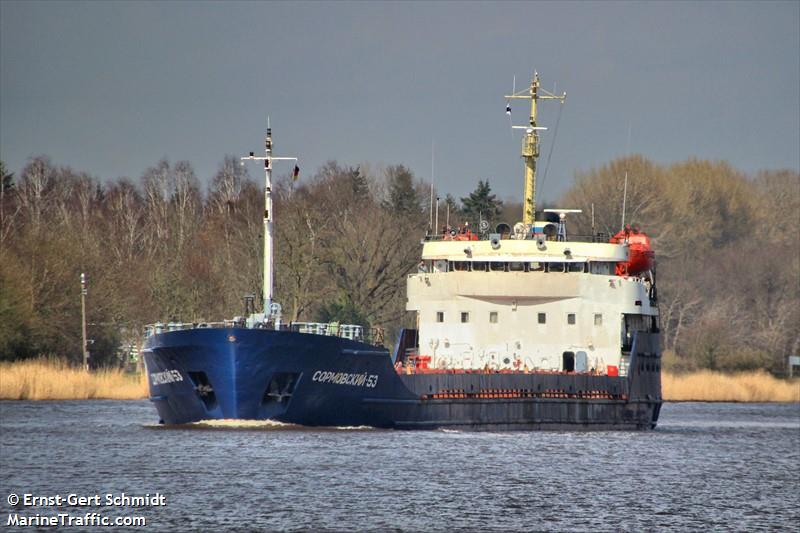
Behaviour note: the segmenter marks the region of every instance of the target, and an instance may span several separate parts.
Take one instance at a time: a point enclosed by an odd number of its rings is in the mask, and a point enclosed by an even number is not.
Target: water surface
[[[0,402],[0,519],[5,530],[10,511],[25,515],[96,511],[110,516],[138,514],[147,517],[146,531],[225,530],[254,531],[579,531],[722,530],[753,531],[796,530],[800,515],[800,404],[665,404],[656,431],[584,433],[553,432],[477,433],[448,431],[408,432],[356,428],[313,430],[272,423],[219,424],[167,429],[156,426],[156,410],[146,401],[77,401],[73,402]],[[168,504],[161,508],[10,508],[8,494],[165,494]]]

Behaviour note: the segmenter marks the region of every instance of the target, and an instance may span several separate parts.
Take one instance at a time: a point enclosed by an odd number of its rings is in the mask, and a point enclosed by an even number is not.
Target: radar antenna
[[[535,217],[535,194],[536,160],[539,155],[539,136],[538,131],[548,129],[537,125],[537,100],[558,100],[563,104],[566,98],[566,91],[559,95],[548,92],[540,87],[539,74],[535,71],[529,88],[505,96],[508,102],[506,112],[510,115],[510,99],[531,99],[531,106],[529,124],[525,126],[512,126],[513,129],[525,129],[525,135],[522,141],[522,148],[521,155],[525,162],[523,221],[527,231],[532,227]]]

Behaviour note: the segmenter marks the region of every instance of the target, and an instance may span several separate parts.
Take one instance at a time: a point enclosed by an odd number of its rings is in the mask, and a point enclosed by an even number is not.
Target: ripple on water
[[[149,402],[0,402],[0,490],[41,494],[117,492],[136,494],[160,492],[168,496],[168,508],[144,510],[151,523],[146,530],[218,530],[411,531],[496,530],[511,531],[616,530],[790,530],[799,520],[800,406],[767,404],[665,404],[659,429],[649,432],[572,433],[560,432],[477,433],[457,430],[408,432],[353,428],[306,428],[270,421],[213,421],[166,427],[153,424],[156,416]],[[7,516],[7,502],[1,498],[0,516]]]

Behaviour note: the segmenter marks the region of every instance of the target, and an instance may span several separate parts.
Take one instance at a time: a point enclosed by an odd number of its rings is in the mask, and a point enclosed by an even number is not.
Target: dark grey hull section
[[[413,405],[406,404],[398,410],[392,427],[396,429],[446,429],[492,431],[530,430],[646,430],[656,427],[660,403],[654,402],[635,402],[588,400],[583,401],[567,400],[521,400],[435,400],[427,402],[417,402]],[[384,405],[380,407],[393,411],[391,407]],[[375,404],[384,403],[376,399]]]
[[[404,384],[414,395],[416,399],[374,398],[364,399],[365,403],[392,421],[391,427],[399,429],[432,429],[441,428],[496,431],[519,430],[634,430],[651,429],[656,426],[661,404],[660,395],[651,389],[650,398],[631,398],[630,378],[566,374],[419,374],[400,377]]]
[[[662,402],[661,395],[659,333],[638,332],[631,354],[628,376],[613,376],[567,373],[436,373],[404,375],[398,377],[414,399],[380,398],[364,399],[365,403],[392,421],[391,427],[402,429],[432,429],[441,428],[496,431],[521,430],[643,430],[656,428]]]

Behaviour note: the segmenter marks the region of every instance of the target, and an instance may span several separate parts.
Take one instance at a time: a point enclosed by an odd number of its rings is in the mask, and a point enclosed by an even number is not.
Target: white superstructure
[[[538,100],[565,101],[566,93],[558,95],[541,89],[538,73],[534,73],[530,87],[507,96],[506,114],[511,114],[511,100],[530,100],[530,112],[520,152],[525,164],[523,210],[523,220],[512,229],[503,223],[481,241],[465,227],[459,232],[446,227],[442,234],[425,238],[419,272],[407,277],[407,310],[417,312],[417,356],[435,369],[505,371],[557,371],[616,375],[626,373],[636,332],[658,332],[653,254],[648,236],[626,227],[610,239],[595,234],[590,239],[568,241],[565,218],[577,209],[546,209],[556,221],[535,221],[536,160],[539,154],[539,131],[544,129],[537,122]]]
[[[658,312],[653,298],[651,273],[647,272],[640,276],[615,275],[617,264],[629,261],[628,243],[580,242],[559,240],[540,234],[528,238],[502,239],[495,235],[489,240],[429,240],[424,243],[419,272],[408,276],[407,284],[407,310],[417,312],[419,354],[431,356],[431,367],[443,369],[504,369],[522,371],[566,371],[606,373],[625,372],[633,332],[653,328]]]

